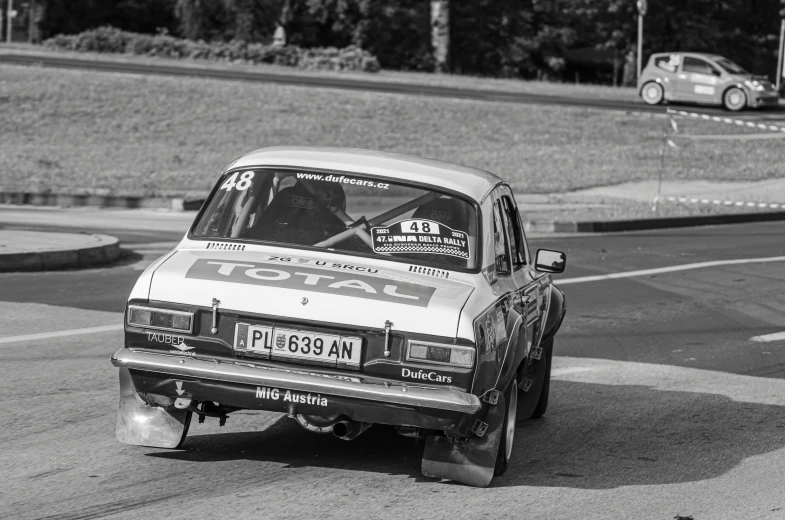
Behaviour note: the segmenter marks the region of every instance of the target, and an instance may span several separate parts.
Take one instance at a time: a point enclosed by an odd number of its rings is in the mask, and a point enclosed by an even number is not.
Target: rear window
[[[430,265],[442,268],[474,269],[477,264],[477,215],[474,205],[463,199],[441,191],[436,187],[417,187],[359,175],[328,172],[299,171],[287,169],[244,169],[226,173],[219,181],[204,211],[192,228],[192,237],[215,239],[231,239],[307,249],[316,248]]]

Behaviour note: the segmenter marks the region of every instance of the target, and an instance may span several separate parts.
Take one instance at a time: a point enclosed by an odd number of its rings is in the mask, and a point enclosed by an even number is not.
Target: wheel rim
[[[660,101],[661,95],[661,86],[654,84],[648,86],[645,91],[645,96],[648,102],[656,103]]]
[[[512,452],[516,422],[518,394],[517,380],[513,380],[512,386],[507,405],[507,422],[505,426],[506,427],[505,444],[504,448],[505,452],[505,458],[508,462],[511,458]]]
[[[737,89],[733,89],[726,94],[726,101],[729,107],[737,108],[743,104],[744,100],[744,94]]]

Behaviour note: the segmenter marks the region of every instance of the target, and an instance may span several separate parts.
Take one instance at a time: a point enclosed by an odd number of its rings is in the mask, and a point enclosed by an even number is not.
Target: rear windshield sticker
[[[419,219],[407,219],[385,227],[372,227],[373,251],[379,253],[429,253],[445,255],[468,259],[470,255],[467,232],[453,230],[447,226],[436,221]]]
[[[327,175],[304,173],[297,173],[297,179],[309,180],[323,182],[329,182],[347,184],[383,189],[389,189],[390,185],[386,183],[379,182],[368,180],[336,175]]]
[[[305,210],[309,211],[314,209],[315,203],[313,199],[311,198],[300,196],[292,196],[291,199],[290,204],[292,208]]]

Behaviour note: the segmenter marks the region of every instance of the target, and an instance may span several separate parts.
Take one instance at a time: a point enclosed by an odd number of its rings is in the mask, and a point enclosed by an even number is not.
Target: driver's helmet
[[[336,208],[345,211],[346,205],[346,196],[340,184],[320,181],[307,181],[308,188],[301,181],[280,190],[262,214],[252,234],[255,238],[309,245],[313,245],[346,229],[344,222],[335,214]]]
[[[329,209],[334,210],[336,207],[345,212],[346,208],[346,195],[342,187],[339,183],[322,181],[317,181],[309,180],[307,189],[317,201]],[[303,185],[302,180],[296,185]]]

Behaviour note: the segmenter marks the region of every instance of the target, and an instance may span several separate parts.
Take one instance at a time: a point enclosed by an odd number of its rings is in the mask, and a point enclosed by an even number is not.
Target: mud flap
[[[506,407],[504,395],[500,393],[497,405],[491,407],[486,416],[485,421],[488,425],[486,433],[481,437],[473,437],[464,443],[457,443],[445,436],[427,436],[423,455],[421,472],[424,476],[446,479],[477,487],[487,487],[493,478],[503,429]]]
[[[177,448],[185,438],[190,422],[192,413],[187,410],[175,410],[169,411],[163,408],[150,406],[141,399],[135,389],[128,369],[120,368],[120,396],[118,414],[116,426],[116,437],[119,441],[127,444],[161,448]]]

